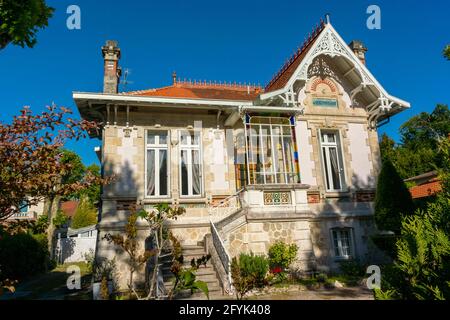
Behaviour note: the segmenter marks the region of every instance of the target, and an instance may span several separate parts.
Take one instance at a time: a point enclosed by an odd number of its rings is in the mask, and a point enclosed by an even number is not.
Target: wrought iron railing
[[[230,291],[232,291],[231,267],[231,259],[229,254],[224,244],[216,227],[212,221],[211,222],[211,232],[213,244],[218,255],[223,265],[227,278],[230,287]]]

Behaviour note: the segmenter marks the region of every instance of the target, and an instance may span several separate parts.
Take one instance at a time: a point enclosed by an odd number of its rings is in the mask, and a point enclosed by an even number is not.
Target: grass
[[[45,300],[86,300],[91,299],[90,291],[92,274],[88,264],[83,262],[81,263],[70,263],[62,265],[59,265],[51,271],[28,280],[18,285],[15,294],[8,295],[8,299]],[[81,290],[69,290],[67,287],[67,281],[70,274],[66,272],[68,267],[75,265],[80,268],[81,278]]]

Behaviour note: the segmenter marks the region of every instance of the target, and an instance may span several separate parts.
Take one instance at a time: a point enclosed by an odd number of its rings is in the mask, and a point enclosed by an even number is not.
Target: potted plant
[[[94,300],[108,300],[114,290],[115,284],[114,286],[115,267],[116,269],[115,260],[109,260],[105,259],[99,263],[95,263],[93,269],[93,283],[92,287]]]

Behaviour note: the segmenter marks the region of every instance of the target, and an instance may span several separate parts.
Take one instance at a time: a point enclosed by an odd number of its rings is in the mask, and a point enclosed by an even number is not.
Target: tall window
[[[249,138],[247,143],[248,157],[248,175],[250,184],[273,184],[296,183],[299,181],[296,168],[293,126],[289,118],[263,117],[251,117],[247,125],[247,134]]]
[[[352,233],[352,228],[340,228],[338,229],[332,229],[332,233],[334,249],[336,258],[347,259],[352,258],[354,254],[353,242]]]
[[[345,178],[343,166],[343,160],[341,150],[341,146],[338,131],[321,131],[320,137],[321,141],[321,146],[323,165],[325,175],[325,179],[326,187],[327,191],[342,191],[345,187]]]
[[[201,146],[201,132],[197,131],[181,131],[180,134],[180,186],[182,196],[200,196],[202,192],[202,169]]]
[[[168,143],[168,131],[147,131],[146,153],[146,195],[152,197],[163,197],[168,196]]]

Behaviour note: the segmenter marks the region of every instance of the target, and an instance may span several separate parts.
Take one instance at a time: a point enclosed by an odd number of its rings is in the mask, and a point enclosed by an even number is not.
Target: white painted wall
[[[310,185],[315,186],[317,185],[317,181],[313,174],[314,166],[314,162],[311,156],[313,152],[312,144],[311,146],[310,142],[311,136],[311,131],[308,129],[306,121],[297,121],[295,130],[296,130],[297,147],[299,155],[299,163],[300,169],[301,183]]]
[[[371,174],[371,170],[373,166],[370,155],[370,148],[367,142],[368,138],[368,135],[364,124],[352,123],[348,123],[348,129],[347,136],[350,142],[349,149],[351,156],[352,182],[353,186],[358,188],[370,188],[374,187],[374,179]]]
[[[95,236],[89,237],[75,237],[58,239],[56,249],[58,259],[58,263],[65,263],[86,261],[85,256],[87,254],[92,250],[95,255],[96,247],[96,238],[97,231],[94,231]]]

